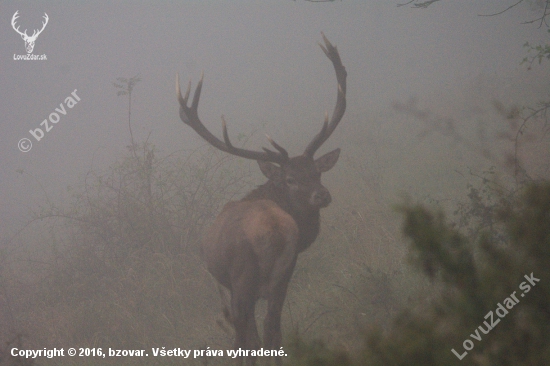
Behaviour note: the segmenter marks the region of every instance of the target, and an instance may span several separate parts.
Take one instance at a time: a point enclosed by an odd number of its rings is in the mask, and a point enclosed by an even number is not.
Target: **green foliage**
[[[419,205],[400,207],[405,217],[405,221],[403,230],[404,234],[412,240],[412,245],[409,256],[412,263],[416,268],[422,271],[432,280],[438,273],[442,275],[443,282],[450,284],[458,277],[466,276],[466,283],[473,284],[472,282],[475,278],[475,271],[471,249],[465,239],[457,232],[449,228],[442,213],[432,214]],[[445,273],[441,270],[445,268]]]
[[[138,74],[133,77],[129,79],[121,77],[117,78],[117,81],[121,84],[115,83],[112,85],[116,87],[114,88],[123,89],[117,92],[117,96],[127,95],[131,95],[132,92],[134,87],[141,79]]]
[[[547,266],[550,261],[550,182],[529,185],[518,199],[501,200],[493,208],[495,221],[501,226],[502,236],[498,239],[484,231],[474,239],[469,240],[448,224],[442,213],[433,213],[418,205],[405,205],[399,208],[405,219],[403,231],[411,242],[409,260],[415,268],[429,278],[433,284],[433,298],[421,306],[403,311],[396,317],[390,330],[384,333],[379,327],[366,332],[364,348],[352,358],[360,365],[408,366],[451,365],[548,365],[550,360],[550,271]],[[310,345],[310,351],[325,354],[323,360],[332,360],[321,345]],[[308,359],[302,354],[309,349],[300,343],[296,343],[301,346],[300,359]],[[469,197],[475,202],[483,199],[477,190],[476,195]],[[507,313],[497,312],[500,304],[506,304]],[[323,364],[338,365],[338,361],[332,361]],[[464,359],[459,360],[453,350]],[[513,301],[515,295],[519,302]],[[536,278],[530,282],[527,278]]]
[[[454,349],[460,354],[464,353],[463,342],[468,339],[473,342],[474,348],[464,356],[469,365],[547,365],[550,361],[550,314],[547,310],[550,306],[550,272],[547,265],[550,258],[550,183],[529,186],[521,200],[499,206],[498,220],[505,226],[506,244],[496,240],[490,235],[484,235],[475,243],[471,244],[457,232],[445,224],[442,214],[433,214],[418,206],[406,206],[401,209],[406,216],[404,231],[412,241],[411,257],[413,265],[426,275],[443,284],[442,290],[428,307],[418,312],[405,312],[397,319],[391,332],[387,336],[375,331],[368,338],[368,349],[365,353],[370,365],[426,365],[459,364],[459,360],[450,350]],[[503,302],[515,291],[520,300],[487,335],[480,331],[481,341],[474,340],[471,336],[480,325],[485,329],[486,314],[496,309],[498,304]],[[517,288],[531,273],[541,281],[528,293]]]
[[[481,176],[469,171],[472,176],[481,180],[478,184],[470,183],[467,184],[467,194],[468,200],[465,202],[459,202],[453,213],[456,219],[454,226],[464,233],[470,241],[474,241],[478,239],[482,233],[489,236],[494,240],[498,242],[504,243],[506,239],[503,234],[502,228],[499,224],[498,214],[501,206],[513,198],[517,190],[506,190],[496,182],[496,169],[494,166],[483,172]]]
[[[117,81],[121,84],[113,83],[114,87],[118,89],[122,89],[117,92],[117,96],[121,96],[128,95],[129,104],[128,107],[128,124],[131,141],[130,149],[133,153],[134,157],[137,158],[136,151],[137,146],[136,146],[131,126],[131,107],[132,93],[133,89],[137,83],[141,81],[140,75],[136,75],[130,79],[121,77],[117,78]]]
[[[524,43],[524,48],[528,49],[529,56],[527,56],[522,60],[521,64],[528,64],[528,69],[531,69],[533,62],[537,60],[539,65],[541,64],[543,59],[550,59],[550,44],[541,45],[543,44],[533,45],[528,42]],[[549,34],[550,33],[550,29],[548,29]]]

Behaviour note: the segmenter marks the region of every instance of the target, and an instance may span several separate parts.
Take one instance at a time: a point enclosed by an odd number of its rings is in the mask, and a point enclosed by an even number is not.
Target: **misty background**
[[[339,146],[343,151],[338,165],[323,177],[325,186],[332,192],[333,204],[323,212],[323,231],[336,213],[354,202],[351,186],[372,192],[388,209],[406,194],[416,198],[452,201],[466,190],[469,169],[486,169],[506,159],[496,136],[504,126],[494,101],[507,108],[549,99],[547,64],[530,69],[520,63],[527,53],[523,43],[544,44],[548,36],[546,28],[521,22],[535,18],[536,1],[493,17],[478,16],[499,12],[516,1],[443,1],[421,10],[386,0],[321,2],[273,0],[226,2],[207,1],[169,2],[96,1],[80,2],[22,2],[4,1],[0,3],[0,232],[3,240],[14,238],[29,220],[29,214],[50,201],[63,206],[72,197],[67,187],[80,184],[91,170],[105,170],[129,151],[128,96],[117,96],[116,78],[140,76],[132,94],[132,128],[135,142],[150,142],[165,156],[184,150],[191,151],[206,144],[193,130],[180,121],[175,93],[175,76],[178,72],[183,89],[190,78],[195,86],[203,70],[205,75],[199,113],[202,121],[216,136],[221,136],[221,114],[225,116],[231,141],[238,141],[239,134],[251,135],[246,147],[257,150],[266,145],[265,132],[294,155],[301,154],[307,143],[321,129],[325,111],[332,112],[337,94],[333,67],[318,46],[322,31],[338,49],[348,74],[347,111],[337,130],[320,150],[318,156]],[[477,143],[473,146],[434,132],[409,113],[401,113],[395,105],[415,106],[436,116],[452,119],[461,135]],[[26,54],[23,40],[11,27],[11,18],[18,10],[20,30],[39,29],[45,12],[50,21],[37,39],[33,54],[47,54],[47,61],[14,61],[14,55]],[[76,89],[81,100],[38,142],[29,134]],[[368,187],[354,175],[361,168],[376,178],[378,188]],[[30,152],[22,153],[17,146],[19,139],[27,137],[34,143]],[[39,246],[41,231],[29,228],[24,237]],[[265,182],[254,162],[249,162],[255,185]],[[547,142],[539,142],[538,151],[548,151]],[[492,153],[483,155],[483,146]]]
[[[314,3],[298,1],[239,2],[232,4],[215,2],[151,3],[119,2],[31,2],[17,3],[8,1],[0,4],[3,26],[0,35],[2,121],[0,135],[1,177],[0,216],[3,230],[9,230],[46,194],[62,199],[66,186],[74,183],[93,166],[106,166],[129,145],[126,97],[116,97],[115,78],[139,75],[142,79],[133,92],[132,124],[136,141],[148,140],[168,153],[205,144],[191,129],[180,123],[174,89],[176,72],[180,73],[183,86],[189,78],[196,83],[204,69],[205,77],[200,113],[203,123],[221,137],[221,114],[225,115],[233,140],[241,132],[260,129],[249,146],[256,149],[265,145],[264,131],[297,155],[321,125],[324,112],[333,108],[336,91],[332,67],[317,45],[322,30],[338,48],[349,75],[348,107],[342,124],[322,150],[340,146],[347,155],[350,137],[355,144],[383,143],[383,155],[393,160],[386,170],[392,181],[389,197],[409,188],[403,185],[419,172],[423,178],[413,185],[420,190],[452,174],[450,169],[444,169],[435,158],[425,162],[424,153],[414,156],[419,144],[413,125],[392,110],[391,103],[416,97],[422,106],[460,120],[465,129],[476,127],[475,115],[491,108],[491,99],[516,103],[542,98],[546,86],[545,67],[529,70],[518,64],[525,55],[524,42],[541,43],[546,30],[520,23],[534,15],[524,6],[495,17],[478,17],[501,10],[505,1],[468,1],[440,3],[427,9],[398,8],[393,1]],[[44,120],[76,88],[81,99],[27,154],[19,151],[16,143]],[[47,54],[48,61],[13,61],[13,54],[25,54],[23,39],[11,28],[10,20],[18,9],[20,29],[39,29],[46,11],[50,23],[37,39],[34,54]],[[361,135],[349,135],[358,124],[364,127]],[[429,155],[440,154],[434,147]],[[15,171],[25,170],[25,177]]]

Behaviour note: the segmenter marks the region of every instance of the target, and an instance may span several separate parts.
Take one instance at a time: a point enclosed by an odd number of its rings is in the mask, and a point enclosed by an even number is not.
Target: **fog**
[[[117,97],[113,83],[119,77],[142,76],[133,93],[133,125],[136,141],[148,140],[168,152],[204,143],[180,122],[174,91],[174,75],[179,72],[184,83],[188,79],[197,81],[204,69],[205,82],[200,109],[202,119],[214,133],[221,133],[220,116],[225,115],[232,135],[255,128],[262,128],[254,148],[263,144],[263,130],[281,143],[301,148],[322,122],[324,112],[332,109],[335,97],[334,76],[330,65],[317,45],[322,30],[338,48],[349,75],[348,107],[344,122],[328,145],[336,146],[338,138],[354,123],[387,123],[392,118],[391,103],[415,96],[427,107],[444,111],[462,109],[463,116],[468,114],[468,92],[481,79],[494,84],[483,86],[495,97],[505,97],[510,101],[524,101],[541,88],[541,68],[528,71],[518,64],[525,55],[522,45],[528,40],[534,44],[544,36],[544,30],[520,23],[534,15],[523,7],[494,17],[477,16],[501,10],[501,1],[469,2],[449,2],[425,9],[399,8],[391,1],[312,3],[301,1],[273,1],[265,3],[246,2],[231,5],[214,2],[161,3],[117,3],[101,2],[41,4],[3,2],[4,31],[0,35],[3,63],[1,76],[2,122],[1,128],[2,184],[1,218],[4,223],[22,214],[44,196],[37,183],[51,195],[56,195],[94,165],[106,165],[130,143],[127,125],[127,97]],[[17,149],[17,142],[40,124],[76,88],[81,100],[41,141],[36,141],[31,151],[23,153]],[[47,54],[47,61],[26,62],[13,60],[13,54],[24,54],[23,42],[10,26],[11,17],[18,9],[22,28],[39,28],[44,11],[49,15],[49,24],[37,39],[34,54]],[[30,174],[25,177],[17,173],[19,168]],[[404,131],[393,130],[396,136],[403,136]]]
[[[195,86],[203,70],[205,77],[199,110],[202,121],[214,134],[221,137],[221,115],[225,115],[231,140],[255,130],[246,146],[257,150],[266,145],[265,132],[297,156],[322,126],[325,111],[333,111],[336,94],[334,70],[318,45],[322,31],[337,48],[348,73],[347,111],[340,125],[318,154],[341,146],[343,154],[336,168],[324,177],[336,206],[322,212],[328,223],[337,208],[354,200],[347,196],[349,184],[362,185],[348,172],[361,163],[379,177],[380,189],[371,191],[387,206],[400,201],[404,194],[445,200],[465,189],[468,169],[487,169],[503,156],[498,143],[491,139],[502,122],[494,108],[494,100],[507,107],[532,104],[548,98],[547,66],[534,64],[531,70],[520,63],[527,53],[523,43],[540,44],[547,40],[546,28],[522,22],[536,17],[536,7],[525,4],[497,16],[483,17],[478,15],[497,13],[516,1],[442,1],[420,10],[388,0],[319,2],[274,0],[226,2],[213,1],[157,2],[144,1],[30,2],[3,1],[0,5],[0,101],[1,111],[0,136],[0,231],[3,242],[13,239],[29,219],[29,213],[50,202],[63,206],[72,200],[66,188],[81,183],[91,169],[106,169],[129,152],[128,96],[117,96],[116,78],[140,76],[132,94],[131,123],[135,142],[151,142],[163,156],[204,146],[205,142],[180,120],[174,85],[177,72],[184,87],[190,78]],[[493,158],[484,157],[476,148],[434,131],[410,114],[397,111],[395,105],[408,103],[441,118],[452,118],[461,134],[477,141],[481,124],[486,129]],[[14,55],[26,55],[23,39],[11,28],[11,19],[18,10],[20,31],[40,28],[46,12],[50,20],[36,40],[34,55],[47,54],[47,61],[14,60]],[[38,142],[30,133],[75,91],[80,99]],[[31,139],[32,150],[21,152],[17,143],[23,138]],[[30,227],[29,237],[40,238],[41,234]],[[265,179],[258,174],[253,183],[261,184]]]

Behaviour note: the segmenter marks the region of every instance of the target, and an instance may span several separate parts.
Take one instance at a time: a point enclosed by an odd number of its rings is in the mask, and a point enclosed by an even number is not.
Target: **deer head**
[[[46,20],[41,24],[43,24],[42,29],[38,30],[35,29],[31,37],[26,34],[27,29],[23,32],[19,31],[19,27],[16,27],[16,20],[19,16],[17,10],[16,13],[13,15],[11,23],[14,30],[21,35],[22,38],[25,42],[25,47],[28,54],[32,53],[34,48],[36,39],[41,33],[47,25],[49,19],[47,13],[42,17]]]
[[[267,136],[268,140],[276,151],[265,148],[261,151],[255,151],[235,147],[230,141],[225,120],[222,115],[222,127],[223,141],[214,136],[201,122],[198,115],[198,106],[202,88],[204,74],[203,73],[195,90],[192,103],[188,107],[188,103],[191,87],[190,81],[185,96],[181,95],[179,76],[176,74],[176,91],[180,106],[180,117],[183,122],[191,127],[205,140],[218,149],[233,155],[257,161],[263,174],[282,192],[287,195],[289,203],[294,211],[301,212],[320,209],[327,206],[331,201],[330,193],[320,182],[321,173],[330,170],[338,160],[340,149],[336,149],[315,160],[313,156],[318,149],[331,135],[343,117],[346,107],[346,71],[342,63],[336,47],[331,44],[323,33],[324,45],[319,44],[328,58],[332,61],[336,73],[338,88],[336,105],[330,119],[327,113],[321,130],[311,141],[307,146],[303,154],[289,159],[288,152],[271,138]]]

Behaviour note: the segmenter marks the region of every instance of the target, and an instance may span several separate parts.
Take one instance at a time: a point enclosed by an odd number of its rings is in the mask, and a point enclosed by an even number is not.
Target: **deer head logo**
[[[34,48],[36,39],[41,33],[47,25],[49,19],[47,14],[45,13],[44,17],[45,21],[43,23],[42,29],[38,30],[35,29],[31,37],[26,34],[27,29],[23,32],[19,31],[19,26],[16,27],[16,20],[19,16],[17,10],[16,13],[13,15],[11,23],[14,30],[21,35],[22,38],[25,42],[25,47],[28,54],[32,53]]]

